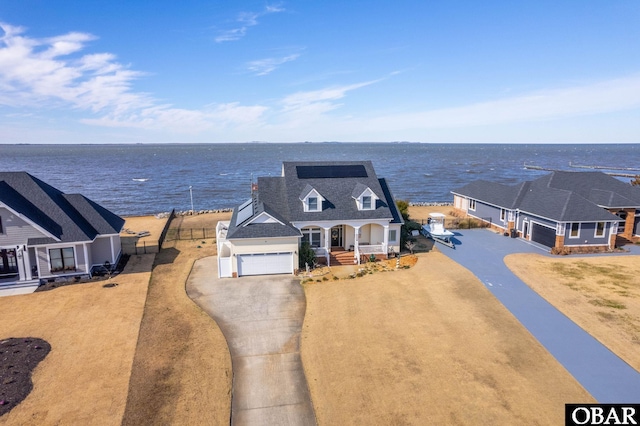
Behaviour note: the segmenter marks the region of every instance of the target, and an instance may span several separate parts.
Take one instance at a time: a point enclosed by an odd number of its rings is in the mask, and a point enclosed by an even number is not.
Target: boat
[[[427,224],[422,226],[421,232],[425,237],[430,238],[451,248],[455,248],[452,238],[455,234],[445,228],[444,224],[446,215],[439,213],[430,213]]]

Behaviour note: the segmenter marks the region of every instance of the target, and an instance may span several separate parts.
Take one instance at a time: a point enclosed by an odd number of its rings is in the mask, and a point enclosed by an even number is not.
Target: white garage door
[[[258,254],[238,255],[238,276],[275,274],[289,274],[293,273],[293,256],[291,252],[286,253],[276,253]]]

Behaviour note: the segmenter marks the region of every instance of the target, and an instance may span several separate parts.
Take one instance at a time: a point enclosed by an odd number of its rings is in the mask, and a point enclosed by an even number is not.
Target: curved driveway
[[[519,279],[508,269],[503,260],[507,254],[526,252],[545,254],[547,250],[523,240],[508,238],[486,230],[468,230],[463,233],[457,233],[455,250],[442,247],[440,251],[475,274],[500,301],[534,336],[582,385],[599,403],[637,403],[640,399],[640,374],[603,345],[560,312]],[[634,254],[640,254],[637,247],[633,247]]]
[[[217,262],[215,256],[197,260],[194,265],[186,285],[187,294],[215,320],[224,334],[231,354],[233,370],[231,425],[316,425],[315,417],[300,356],[300,335],[306,307],[303,289],[290,275],[284,275],[217,279]]]

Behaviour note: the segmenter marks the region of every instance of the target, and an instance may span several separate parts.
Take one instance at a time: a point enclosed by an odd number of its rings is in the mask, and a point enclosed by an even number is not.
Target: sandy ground
[[[231,384],[232,375],[230,355],[224,338],[216,323],[186,295],[185,285],[194,261],[198,258],[215,255],[215,242],[210,240],[176,241],[165,244],[162,251],[156,257],[134,362],[126,410],[122,424],[127,425],[156,424],[229,424]],[[172,222],[172,226],[178,226],[197,221],[206,221],[215,227],[214,215],[199,215]]]
[[[450,215],[450,213],[453,209],[453,206],[409,206],[408,212],[411,220],[421,223],[422,220],[426,223],[430,213],[441,213],[446,215],[446,219],[455,219],[455,216]]]
[[[111,288],[103,288],[106,281],[60,287],[51,291],[0,298],[0,339],[11,337],[38,337],[50,342],[52,350],[36,368],[33,377],[34,388],[28,397],[10,412],[0,418],[0,424],[15,425],[89,424],[120,425],[124,411],[132,364],[150,276],[153,255],[132,257],[123,273],[112,279],[119,286]]]
[[[319,425],[348,424],[388,425],[393,424],[562,424],[564,420],[564,403],[595,401],[554,358],[537,342],[470,272],[438,252],[418,255],[417,265],[411,269],[377,273],[356,279],[305,283],[307,308],[302,337],[302,356]]]
[[[640,371],[640,256],[568,257],[555,257],[551,258],[532,254],[515,254],[505,257],[505,264],[527,284],[558,309],[637,370]]]
[[[155,218],[155,216],[131,216],[129,217],[124,217],[125,223],[122,231],[120,234],[121,242],[124,254],[143,254],[146,249],[146,253],[156,253],[159,251],[158,242],[160,236],[168,218]],[[146,230],[150,235],[138,238],[137,234]]]
[[[175,225],[171,226],[180,226],[184,229],[193,228],[200,228],[215,229],[218,221],[223,220],[230,220],[232,212],[226,212],[224,213],[211,213],[189,216],[179,216],[174,219]]]

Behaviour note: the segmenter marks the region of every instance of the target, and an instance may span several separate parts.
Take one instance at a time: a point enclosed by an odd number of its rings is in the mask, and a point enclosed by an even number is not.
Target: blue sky
[[[376,141],[536,143],[640,142],[640,1],[586,1],[582,0],[521,2],[503,1],[310,1],[122,1],[0,0],[0,143],[50,143]]]

